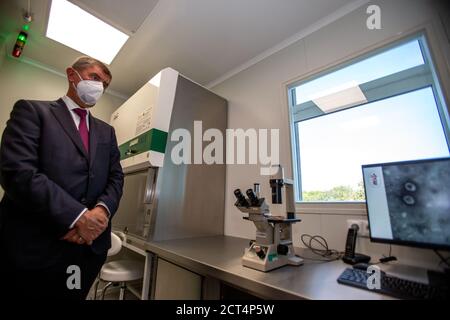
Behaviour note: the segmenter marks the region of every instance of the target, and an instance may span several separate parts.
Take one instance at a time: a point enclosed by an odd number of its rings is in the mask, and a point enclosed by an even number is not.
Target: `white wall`
[[[229,128],[279,128],[281,141],[280,152],[280,161],[289,177],[292,171],[289,136],[286,85],[291,82],[357,56],[424,24],[432,22],[432,47],[436,57],[444,67],[440,71],[443,76],[443,87],[449,88],[448,71],[441,54],[449,49],[434,45],[443,42],[442,34],[429,1],[423,0],[387,0],[371,2],[380,5],[382,14],[382,30],[367,30],[366,25],[366,5],[304,38],[214,87],[213,91],[227,99],[229,103],[229,111],[228,122]],[[227,165],[227,174],[225,230],[226,235],[248,238],[255,238],[255,228],[252,223],[242,220],[242,216],[234,206],[233,189],[238,188],[245,190],[256,182],[260,182],[263,196],[268,198],[270,194],[268,178],[259,176],[259,165]],[[344,250],[347,227],[346,219],[356,216],[325,214],[301,214],[302,222],[294,225],[294,240],[296,245],[300,245],[300,235],[304,233],[324,236],[328,241],[331,248]],[[435,268],[438,260],[431,251],[401,247],[393,247],[393,254],[401,258],[403,262]],[[388,252],[388,246],[371,244],[367,239],[359,239],[359,252],[369,253],[376,257]]]
[[[0,70],[2,66],[6,56],[6,51],[5,40],[4,38],[0,36]]]
[[[0,132],[3,133],[12,108],[15,102],[20,99],[41,100],[55,100],[66,94],[68,86],[67,79],[55,74],[22,62],[10,57],[5,57],[2,65],[0,61]],[[106,93],[92,110],[94,116],[104,121],[109,122],[111,114],[125,101],[123,99],[107,94]],[[0,187],[0,197],[3,197],[3,191]]]

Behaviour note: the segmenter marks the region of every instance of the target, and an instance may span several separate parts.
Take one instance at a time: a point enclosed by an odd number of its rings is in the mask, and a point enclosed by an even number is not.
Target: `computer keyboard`
[[[363,270],[347,268],[337,279],[338,283],[355,287],[383,294],[402,299],[415,300],[423,299],[442,300],[448,300],[450,296],[448,287],[437,287],[387,275],[383,271],[381,274],[381,289],[369,289],[367,285],[367,281],[370,276],[370,274]]]

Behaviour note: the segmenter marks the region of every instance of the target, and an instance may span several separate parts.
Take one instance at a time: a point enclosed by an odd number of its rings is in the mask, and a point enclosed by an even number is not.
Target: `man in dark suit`
[[[82,57],[66,70],[69,86],[67,95],[56,101],[34,101],[20,100],[15,104],[1,141],[0,158],[0,181],[5,193],[0,205],[0,247],[1,251],[0,274],[2,286],[14,298],[27,297],[31,298],[84,299],[106,258],[107,250],[111,247],[110,221],[117,209],[122,195],[123,175],[114,129],[106,123],[93,117],[89,110],[96,103],[110,83],[112,77],[107,67],[99,61],[88,57]]]

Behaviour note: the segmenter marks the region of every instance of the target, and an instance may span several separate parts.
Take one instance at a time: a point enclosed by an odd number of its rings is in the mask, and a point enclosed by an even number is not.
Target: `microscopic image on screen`
[[[429,244],[450,245],[450,161],[435,161],[428,162],[392,165],[383,166],[383,174],[394,241],[409,241]]]

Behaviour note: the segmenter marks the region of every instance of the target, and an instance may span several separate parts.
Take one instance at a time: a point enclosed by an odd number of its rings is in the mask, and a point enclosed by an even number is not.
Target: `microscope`
[[[256,227],[256,240],[251,241],[242,258],[242,264],[247,267],[266,272],[287,265],[299,265],[303,264],[303,260],[295,255],[292,239],[292,224],[302,220],[295,218],[295,203],[293,185],[293,181],[289,179],[285,179],[282,166],[278,166],[278,171],[270,180],[270,184],[272,192],[272,204],[283,204],[283,189],[284,191],[287,216],[273,216],[265,199],[259,196],[260,191],[259,184],[254,184],[254,189],[249,188],[246,192],[247,198],[242,194],[241,189],[237,189],[233,192],[237,199],[235,206],[242,212],[249,215],[243,219],[252,221]]]

